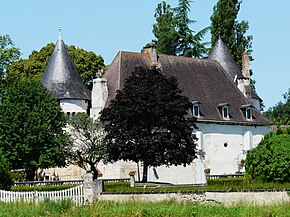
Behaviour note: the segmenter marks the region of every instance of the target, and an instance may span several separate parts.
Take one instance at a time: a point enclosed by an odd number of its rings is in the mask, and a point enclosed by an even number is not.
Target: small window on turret
[[[70,117],[70,112],[65,113],[67,114],[67,117]]]
[[[74,112],[72,112],[72,117],[75,117],[76,113]]]

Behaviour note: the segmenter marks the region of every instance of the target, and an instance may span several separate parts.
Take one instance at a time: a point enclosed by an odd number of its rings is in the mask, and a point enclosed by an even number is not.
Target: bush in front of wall
[[[246,163],[246,175],[251,177],[254,180],[265,182],[278,182],[282,183],[286,182],[290,182],[290,126],[284,130],[280,128],[274,133],[270,133],[265,135],[264,139],[259,143],[257,147],[253,149],[247,154]]]

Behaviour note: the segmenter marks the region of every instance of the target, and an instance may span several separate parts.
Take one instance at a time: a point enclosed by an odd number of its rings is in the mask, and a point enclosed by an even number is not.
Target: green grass
[[[178,216],[182,217],[193,216],[238,216],[236,217],[251,216],[260,217],[281,216],[285,217],[290,216],[290,203],[268,206],[259,206],[239,205],[228,207],[221,205],[198,205],[191,203],[181,203],[174,201],[167,201],[155,203],[151,202],[117,202],[99,201],[92,205],[85,205],[78,208],[68,201],[56,202],[46,201],[38,204],[32,203],[25,204],[23,203],[0,203],[0,216],[5,217],[16,216],[21,217],[32,216],[36,217],[45,216],[54,216],[77,217],[83,216],[86,217],[94,217],[99,216],[103,217],[112,216],[116,217],[121,216],[136,216],[140,217],[161,216]]]
[[[128,182],[104,183],[105,192],[110,193],[119,193],[140,192],[177,192],[200,191],[237,191],[258,190],[263,189],[265,190],[270,189],[268,190],[279,189],[285,189],[289,191],[290,187],[290,183],[271,183],[253,182],[249,184],[244,184],[243,179],[241,178],[224,178],[222,179],[210,180],[206,186],[199,186],[185,185],[181,186],[175,185],[163,185],[152,183],[136,183],[136,187],[132,188],[130,187]]]

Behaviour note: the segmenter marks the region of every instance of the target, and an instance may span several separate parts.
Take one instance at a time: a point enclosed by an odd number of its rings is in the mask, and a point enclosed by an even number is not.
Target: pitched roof
[[[243,78],[242,72],[241,71],[234,60],[229,51],[227,47],[223,42],[221,38],[219,37],[209,57],[209,59],[218,61],[227,73],[232,80],[233,80],[236,78]]]
[[[251,104],[249,100],[243,96],[231,79],[227,75],[221,65],[216,61],[205,59],[197,59],[164,55],[160,55],[158,60],[162,73],[167,76],[172,76],[176,77],[179,83],[179,87],[188,98],[192,101],[198,101],[200,104],[201,117],[197,121],[205,122],[212,121],[212,122],[240,124],[262,124],[268,125],[272,123],[267,119],[257,110],[253,107],[253,114],[254,118],[250,121],[245,118],[245,112],[241,109],[242,105]],[[145,54],[121,51],[117,55],[103,77],[107,79],[109,92],[107,107],[111,100],[115,98],[116,90],[123,88],[125,81],[135,69],[137,67],[143,67],[150,70],[150,64]],[[224,120],[218,107],[219,103],[226,103],[230,105],[230,120]]]
[[[71,59],[67,50],[64,42],[61,36],[59,36],[57,41],[55,47],[45,71],[42,77],[42,83],[48,90],[52,91],[52,94],[58,99],[81,99],[90,100],[91,96],[90,92],[86,87],[81,79],[79,72]]]

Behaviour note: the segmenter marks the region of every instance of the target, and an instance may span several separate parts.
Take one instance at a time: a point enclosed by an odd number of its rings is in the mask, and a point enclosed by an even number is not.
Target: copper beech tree
[[[182,95],[176,79],[172,77],[168,78],[156,70],[147,70],[143,68],[137,68],[126,81],[122,90],[118,90],[116,97],[111,102],[109,107],[104,109],[101,114],[101,119],[105,124],[106,138],[108,147],[107,148],[109,159],[114,161],[121,160],[130,160],[136,162],[143,162],[143,182],[147,182],[147,176],[148,166],[173,165],[190,164],[195,157],[195,138],[192,134],[194,123],[192,118],[188,116],[188,112],[192,105],[188,98]]]

